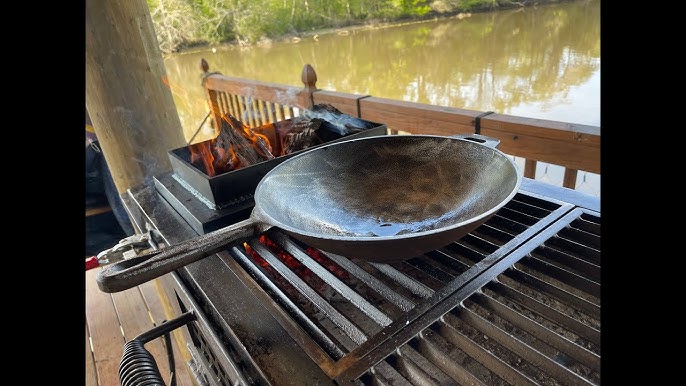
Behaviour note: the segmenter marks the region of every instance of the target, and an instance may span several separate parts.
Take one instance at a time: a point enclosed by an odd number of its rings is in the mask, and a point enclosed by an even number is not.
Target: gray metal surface
[[[588,280],[598,276],[599,265],[594,262],[600,251],[599,218],[563,202],[529,193],[517,196],[484,225],[450,245],[400,263],[382,264],[325,253],[326,261],[298,242],[284,237],[275,229],[267,233],[283,250],[301,248],[309,257],[294,252],[300,259],[278,250],[261,251],[271,262],[275,257],[287,264],[276,271],[237,244],[229,251],[191,264],[172,274],[178,288],[188,288],[187,296],[198,300],[192,305],[204,311],[201,324],[212,327],[204,353],[218,359],[231,355],[252,384],[430,384],[434,383],[531,384],[598,384],[600,298],[574,287],[583,282],[558,270],[545,271],[558,276],[552,277],[537,269],[543,266],[530,261],[540,260]],[[326,321],[317,310],[329,307],[337,308],[339,317],[357,324],[368,339],[358,346],[342,329]],[[188,228],[181,219],[177,222],[156,221],[165,211],[157,207],[146,209],[166,236]],[[356,292],[394,321],[384,328],[369,315],[377,313],[352,293]],[[318,293],[296,291],[291,283],[308,286]],[[503,356],[504,348],[493,351],[493,347],[510,347],[518,356]],[[331,273],[302,269],[320,264]],[[559,189],[553,197],[564,198],[568,190]],[[370,323],[361,323],[359,317],[367,318]],[[214,371],[222,373],[221,367],[213,366]],[[331,265],[334,261],[344,272]],[[421,286],[425,291],[412,290]]]

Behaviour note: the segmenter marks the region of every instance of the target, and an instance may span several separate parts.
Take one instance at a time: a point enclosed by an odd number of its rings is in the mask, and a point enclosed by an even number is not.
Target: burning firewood
[[[343,113],[330,104],[318,104],[313,106],[311,110],[304,110],[302,114],[294,119],[293,127],[284,138],[283,145],[283,153],[287,154],[313,146],[341,138],[373,127],[370,123]]]
[[[263,135],[256,133],[249,127],[228,113],[222,117],[221,128],[218,135],[212,140],[190,145],[191,163],[198,168],[203,169],[207,175],[212,176],[251,165],[274,158],[268,138]]]
[[[292,128],[285,137],[282,146],[284,154],[289,154],[293,152],[311,147],[326,142],[317,135],[317,131],[324,121],[320,119],[304,119],[293,123]]]

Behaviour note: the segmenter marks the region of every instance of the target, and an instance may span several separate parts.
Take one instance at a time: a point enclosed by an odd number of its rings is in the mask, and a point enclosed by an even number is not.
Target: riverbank
[[[497,1],[473,0],[460,7],[453,6],[447,1],[438,0],[431,2],[429,11],[423,14],[407,15],[395,18],[385,17],[372,17],[362,20],[349,19],[345,20],[328,20],[330,26],[318,28],[297,28],[291,27],[287,28],[281,33],[275,33],[267,26],[262,27],[256,26],[250,28],[261,29],[268,32],[252,38],[246,33],[244,37],[237,33],[235,39],[220,39],[213,41],[205,39],[195,40],[183,37],[179,42],[164,41],[174,34],[164,33],[169,28],[163,20],[154,20],[155,27],[163,54],[181,53],[197,51],[213,47],[219,49],[249,49],[253,47],[285,42],[299,43],[302,39],[316,38],[329,34],[339,34],[344,35],[355,31],[393,27],[424,22],[429,20],[458,19],[464,19],[472,16],[472,14],[502,11],[518,8],[536,7],[565,2],[584,1],[588,0],[552,0]],[[181,31],[175,31],[177,36]]]

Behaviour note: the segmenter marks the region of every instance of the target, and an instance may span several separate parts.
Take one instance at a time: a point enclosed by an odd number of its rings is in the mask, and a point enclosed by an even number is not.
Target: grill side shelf
[[[543,231],[523,244],[368,354],[360,359],[335,380],[341,383],[353,381],[370,384],[386,382],[390,377],[412,383],[418,380],[441,383],[448,379],[454,382],[496,385],[523,384],[600,384],[600,263],[591,257],[600,254],[600,214],[585,208],[575,208]]]

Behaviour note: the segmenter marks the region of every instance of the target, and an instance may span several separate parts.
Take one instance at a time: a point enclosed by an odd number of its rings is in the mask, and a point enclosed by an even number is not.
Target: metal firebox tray
[[[190,163],[190,152],[187,146],[175,149],[168,152],[172,167],[174,178],[182,185],[212,209],[221,209],[232,205],[236,205],[251,199],[259,181],[272,169],[279,164],[289,158],[304,151],[322,146],[318,145],[312,147],[281,156],[236,170],[210,177]],[[387,135],[387,125],[366,121],[372,128],[325,143],[330,143],[357,138],[383,135]],[[276,132],[282,127],[289,125],[292,119],[273,123]]]

